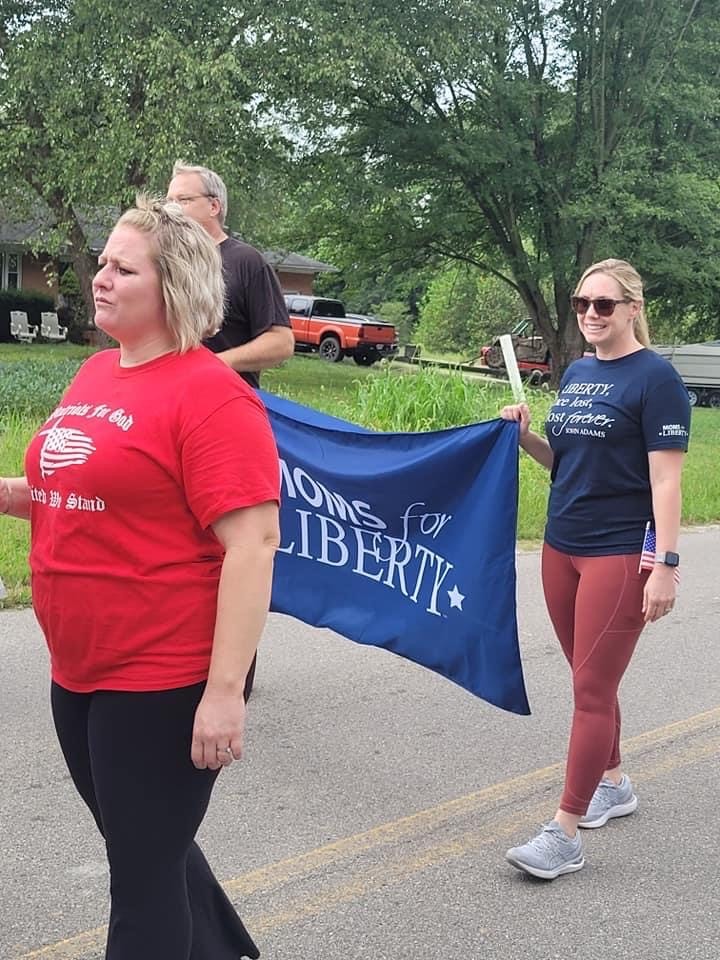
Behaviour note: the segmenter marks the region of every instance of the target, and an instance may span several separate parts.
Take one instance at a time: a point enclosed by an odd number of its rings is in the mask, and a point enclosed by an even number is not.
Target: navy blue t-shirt
[[[644,349],[612,361],[585,356],[570,365],[562,378],[557,399],[548,416],[545,429],[554,456],[545,540],[555,549],[572,555],[595,556],[640,553],[647,521],[653,519],[647,452],[668,449],[687,450],[690,426],[690,407],[686,387],[671,364],[650,349]]]

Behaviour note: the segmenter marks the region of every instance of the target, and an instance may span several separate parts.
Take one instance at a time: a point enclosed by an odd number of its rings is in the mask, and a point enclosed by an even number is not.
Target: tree
[[[695,274],[697,295],[717,297],[720,226],[709,211],[717,209],[719,159],[717,48],[720,30],[713,4],[699,0],[560,0],[552,6],[539,0],[415,0],[407,5],[383,0],[279,0],[265,17],[266,32],[285,50],[284,88],[293,90],[293,116],[305,128],[305,150],[336,153],[346,165],[347,196],[366,196],[385,246],[416,260],[440,256],[471,264],[515,289],[549,344],[556,378],[583,346],[568,302],[576,279],[592,261],[611,254],[637,261],[655,288],[669,298],[686,289]],[[685,214],[684,204],[702,210],[702,237]]]
[[[424,345],[445,351],[465,353],[468,358],[478,357],[482,346],[489,343],[500,334],[510,332],[517,322],[524,318],[524,305],[516,292],[497,278],[482,275],[477,269],[467,264],[455,262],[437,273],[429,285],[420,308],[420,320],[416,332],[417,340]]]
[[[248,15],[215,0],[177,0],[172,5],[159,0],[126,0],[121,5],[92,0],[55,0],[41,4],[4,3],[1,9],[2,69],[0,73],[0,169],[6,183],[24,187],[27,194],[44,202],[53,217],[55,246],[68,242],[88,312],[93,315],[91,283],[96,264],[89,250],[88,217],[96,218],[108,227],[139,190],[164,191],[175,158],[204,163],[222,172],[234,192],[254,195],[240,218],[252,224],[272,188],[271,169],[281,163],[282,141],[264,117],[256,94],[257,44],[246,32]]]

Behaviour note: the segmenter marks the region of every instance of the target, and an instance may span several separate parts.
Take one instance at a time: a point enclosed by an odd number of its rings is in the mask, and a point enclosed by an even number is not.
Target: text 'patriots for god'
[[[385,519],[373,513],[369,503],[355,499],[351,501],[324,485],[299,466],[291,467],[281,458],[281,475],[283,500],[281,552],[337,568],[346,568],[352,572],[400,592],[412,602],[425,604],[428,613],[441,617],[446,593],[450,600],[450,606],[461,610],[463,597],[455,584],[451,590],[440,591],[454,565],[435,551],[417,541],[418,535],[433,539],[453,517],[446,514],[422,512],[423,502],[410,503],[396,518],[400,536],[391,536]],[[301,505],[289,510],[288,501],[300,501]]]

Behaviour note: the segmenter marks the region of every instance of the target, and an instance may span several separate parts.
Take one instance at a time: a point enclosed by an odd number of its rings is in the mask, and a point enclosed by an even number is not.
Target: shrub
[[[75,359],[63,359],[51,363],[29,357],[21,362],[0,362],[0,416],[4,417],[7,413],[12,412],[18,416],[28,416],[42,420],[47,417],[59,400],[82,361]]]
[[[11,341],[10,328],[10,312],[16,310],[28,313],[28,322],[39,327],[41,322],[40,315],[42,311],[50,311],[54,309],[54,301],[51,295],[32,290],[16,289],[18,290],[0,290],[0,342],[6,342]]]
[[[62,274],[59,284],[58,319],[61,323],[68,327],[68,339],[74,344],[82,344],[87,342],[87,331],[94,329],[89,320],[78,277],[73,268],[69,267]]]
[[[516,293],[506,284],[494,277],[481,274],[477,269],[462,264],[449,266],[435,277],[429,286],[420,308],[420,320],[414,335],[416,341],[429,349],[478,357],[483,344],[490,343],[496,334],[509,332],[519,319],[525,317],[525,308]]]

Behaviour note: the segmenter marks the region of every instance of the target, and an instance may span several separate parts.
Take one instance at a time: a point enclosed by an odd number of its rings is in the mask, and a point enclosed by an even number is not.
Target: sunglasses
[[[586,314],[591,305],[592,305],[597,315],[603,317],[610,317],[614,312],[617,304],[632,302],[626,298],[618,300],[610,298],[599,298],[591,299],[574,295],[571,299],[571,304],[573,311],[582,316]]]

